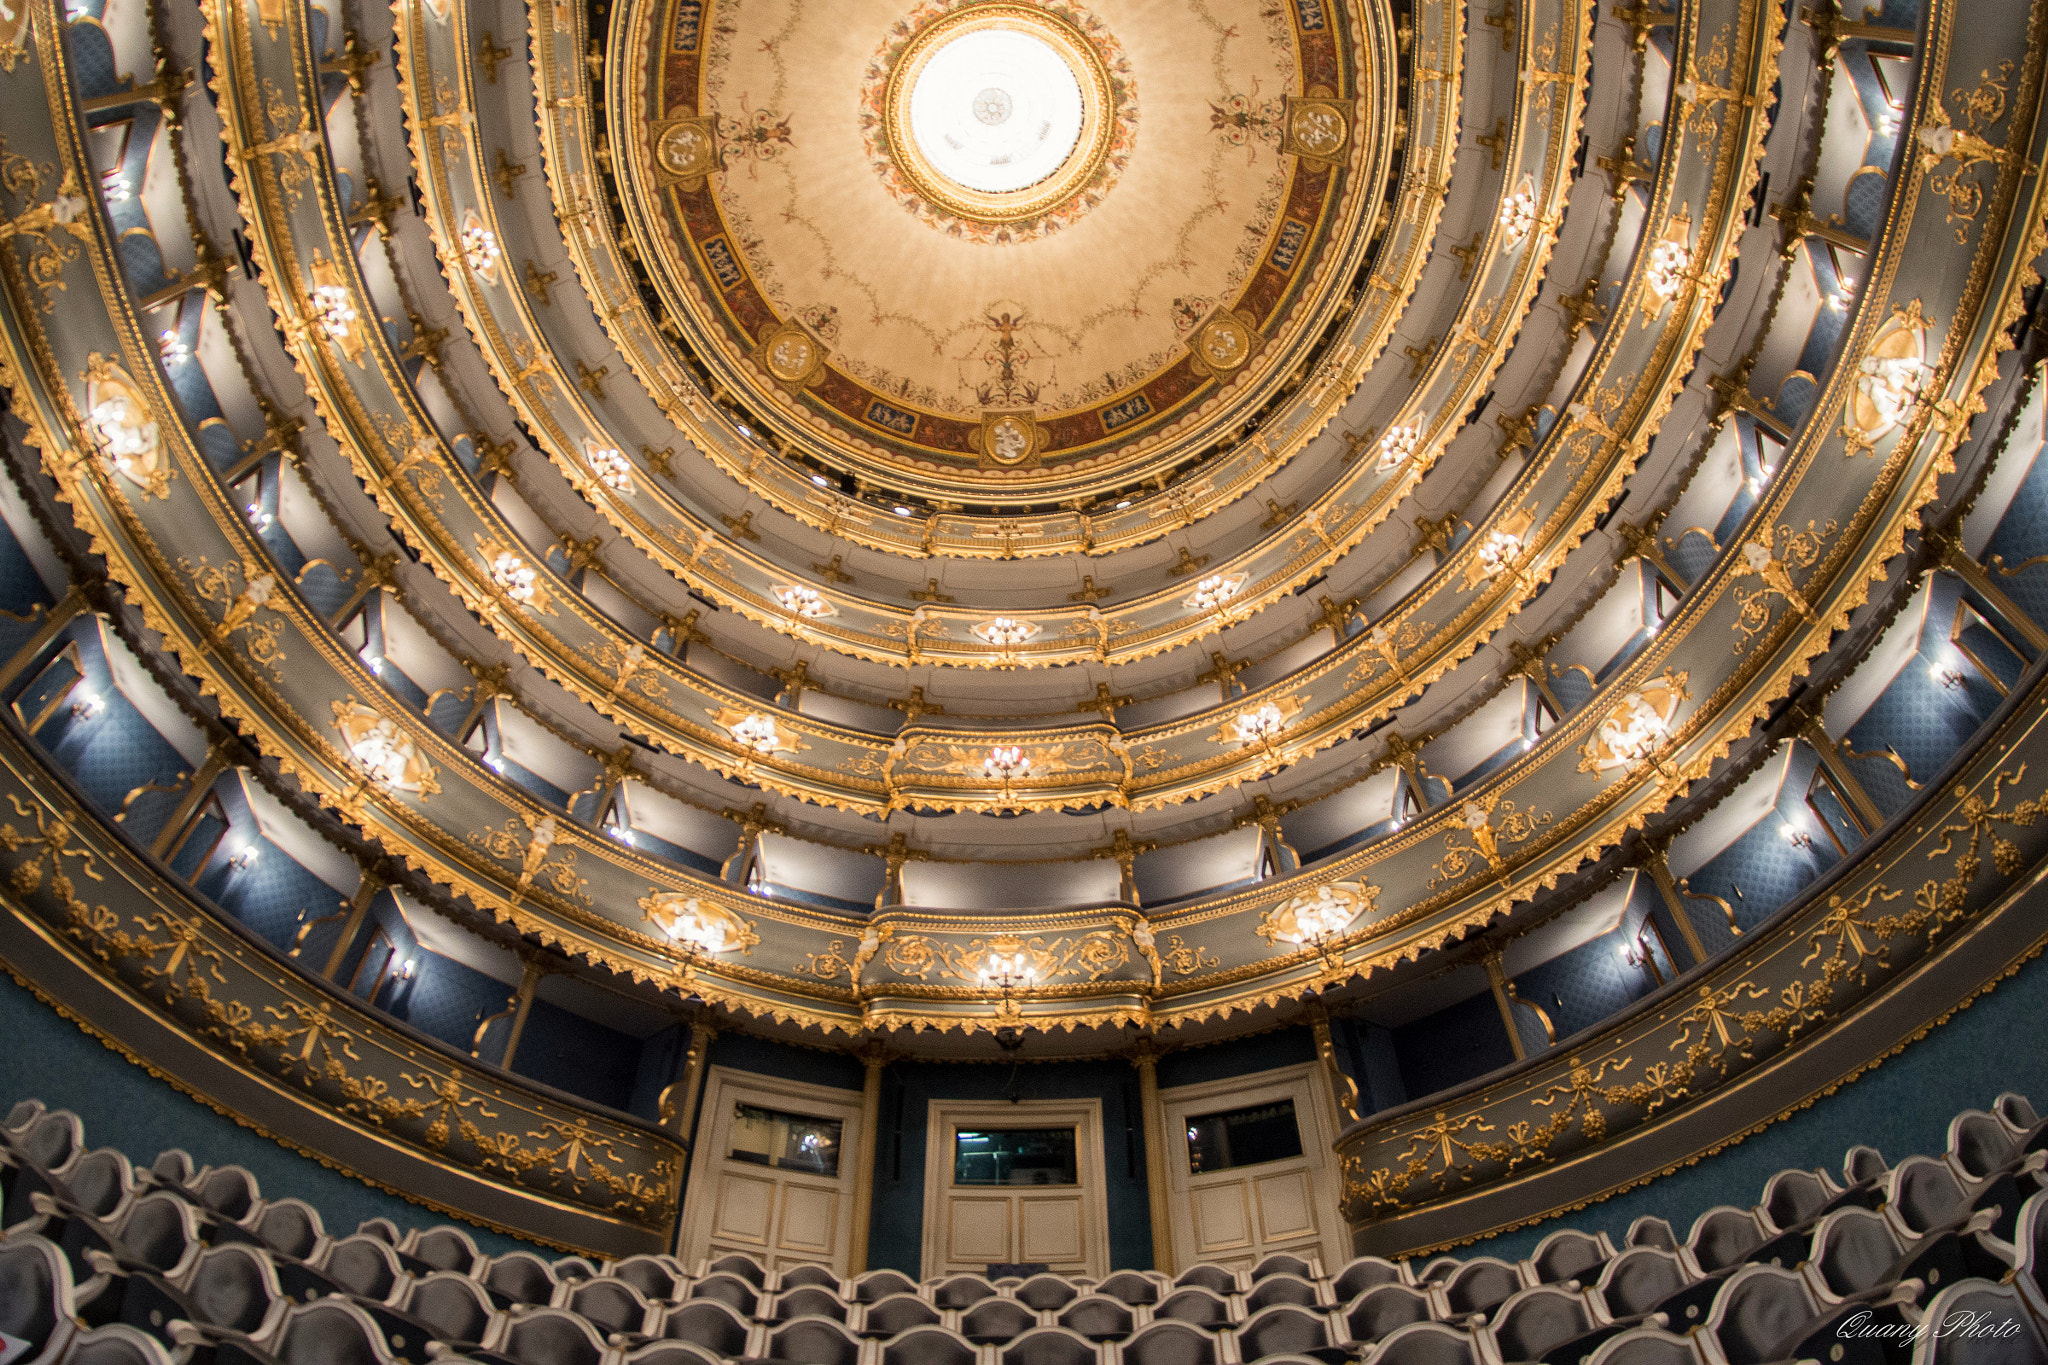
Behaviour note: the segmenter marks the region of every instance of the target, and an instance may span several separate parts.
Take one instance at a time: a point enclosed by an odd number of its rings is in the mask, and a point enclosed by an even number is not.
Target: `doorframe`
[[[1282,1098],[1298,1098],[1298,1087],[1306,1083],[1309,1113],[1305,1116],[1297,1106],[1297,1121],[1308,1166],[1323,1265],[1333,1270],[1349,1259],[1346,1225],[1340,1215],[1335,1179],[1334,1142],[1341,1129],[1324,1069],[1319,1062],[1309,1062],[1221,1079],[1159,1089],[1157,1113],[1149,1116],[1166,1138],[1166,1176],[1171,1225],[1180,1230],[1193,1215],[1189,1205],[1189,1146],[1184,1123],[1168,1123],[1170,1111],[1177,1106],[1229,1109],[1250,1107]],[[1177,1266],[1183,1250],[1176,1239],[1174,1254]]]
[[[952,1186],[954,1130],[960,1127],[1014,1128],[1074,1126],[1085,1245],[1081,1274],[1096,1278],[1108,1274],[1108,1215],[1101,1098],[1090,1098],[1005,1101],[932,1099],[928,1104],[921,1269],[923,1279],[938,1275],[947,1236],[946,1201]],[[1012,1193],[1076,1187],[989,1186],[972,1188]]]
[[[717,1196],[712,1167],[728,1159],[721,1144],[712,1144],[735,1100],[778,1110],[805,1112],[841,1120],[840,1208],[837,1213],[830,1264],[844,1274],[850,1249],[857,1184],[872,1174],[854,1169],[862,1114],[862,1092],[715,1065],[707,1067],[704,1094],[699,1109],[681,1215],[680,1258],[691,1264],[708,1253],[710,1206]],[[772,1259],[774,1247],[762,1251]],[[757,1168],[773,1173],[776,1168]]]

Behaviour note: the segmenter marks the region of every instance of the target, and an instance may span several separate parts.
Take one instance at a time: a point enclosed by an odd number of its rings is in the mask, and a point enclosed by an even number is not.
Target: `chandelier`
[[[836,608],[815,590],[802,585],[776,585],[771,590],[772,599],[785,611],[792,615],[807,619],[816,619],[836,614]]]
[[[781,739],[773,718],[759,713],[750,713],[729,726],[729,732],[735,742],[751,752],[762,755],[772,754],[780,745]]]
[[[492,279],[501,252],[494,234],[479,222],[472,219],[464,224],[460,234],[460,248],[465,261],[473,272],[487,279]]]
[[[1010,649],[1029,640],[1040,632],[1040,627],[1032,623],[1001,616],[977,624],[971,628],[971,632],[985,643],[998,648]]]
[[[348,341],[359,315],[350,300],[348,290],[340,284],[320,284],[309,293],[309,306],[316,325],[331,339],[337,342]]]
[[[1391,472],[1414,455],[1419,444],[1420,432],[1414,425],[1404,424],[1390,429],[1379,441],[1376,470],[1381,473]]]
[[[586,458],[597,477],[607,488],[617,492],[630,492],[632,488],[632,467],[621,451],[614,447],[601,447],[586,440],[585,449]]]
[[[1184,606],[1193,611],[1203,613],[1216,611],[1237,595],[1245,581],[1245,575],[1228,575],[1220,574],[1207,577],[1199,581],[1193,591],[1183,602]]]
[[[525,563],[521,557],[509,551],[500,551],[493,559],[491,565],[491,579],[513,601],[523,604],[532,602],[536,594],[538,577],[535,569]]]

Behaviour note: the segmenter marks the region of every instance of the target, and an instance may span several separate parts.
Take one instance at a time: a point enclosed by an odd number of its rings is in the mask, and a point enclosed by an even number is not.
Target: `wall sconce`
[[[1812,852],[1816,843],[1810,835],[1794,826],[1788,821],[1782,825],[1781,831],[1787,843],[1802,852]]]
[[[98,715],[104,710],[104,701],[100,694],[95,691],[87,690],[71,703],[70,713],[74,720],[88,720]]]
[[[229,867],[236,872],[244,871],[256,863],[260,855],[260,847],[253,843],[245,845],[228,860]]]
[[[1961,690],[1965,685],[1966,679],[1960,671],[1950,666],[1939,663],[1934,663],[1929,665],[1928,674],[1931,679],[1945,689],[1952,691]]]

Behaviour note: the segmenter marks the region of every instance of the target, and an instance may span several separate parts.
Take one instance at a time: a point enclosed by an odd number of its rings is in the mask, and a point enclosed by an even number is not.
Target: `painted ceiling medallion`
[[[1233,448],[1250,423],[1319,359],[1363,266],[1399,119],[1377,96],[1396,40],[1385,0],[1212,0],[1207,27],[1135,0],[920,0],[843,0],[818,22],[790,22],[789,0],[715,0],[682,13],[672,0],[630,0],[648,31],[669,33],[641,84],[628,64],[611,67],[614,144],[624,149],[622,189],[669,327],[692,365],[778,452],[826,478],[836,469],[888,495],[979,505],[1092,499]]]

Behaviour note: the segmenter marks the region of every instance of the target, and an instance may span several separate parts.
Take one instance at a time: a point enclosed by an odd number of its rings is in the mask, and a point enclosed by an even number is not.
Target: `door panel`
[[[1326,1078],[1311,1063],[1244,1077],[1162,1090],[1159,1116],[1166,1139],[1174,1263],[1179,1269],[1204,1260],[1244,1270],[1273,1252],[1320,1253],[1326,1266],[1340,1265],[1345,1257],[1330,1146],[1335,1130]],[[1300,1148],[1274,1144],[1272,1119],[1251,1112],[1291,1104]],[[1204,1134],[1203,1171],[1191,1170],[1190,1125]],[[1222,1115],[1239,1115],[1249,1120],[1240,1128]],[[1217,1124],[1234,1135],[1216,1143]]]
[[[1268,1242],[1314,1234],[1317,1229],[1311,1208],[1308,1172],[1303,1169],[1259,1178],[1254,1184],[1260,1217],[1261,1237]]]
[[[724,1239],[737,1239],[756,1246],[764,1246],[768,1240],[770,1213],[774,1206],[776,1190],[772,1181],[728,1174],[719,1184],[717,1209],[713,1226],[714,1235]]]
[[[984,1264],[1011,1261],[1011,1218],[1014,1200],[1009,1197],[966,1197],[955,1195],[950,1201],[949,1258],[957,1262]]]
[[[709,1068],[696,1136],[697,1159],[693,1161],[682,1213],[679,1253],[686,1261],[742,1250],[776,1270],[803,1264],[825,1264],[843,1273],[848,1252],[855,1179],[851,1157],[859,1142],[860,1093],[714,1067]],[[762,1113],[800,1117],[809,1127],[783,1128],[775,1142],[762,1142]],[[831,1124],[838,1124],[838,1141],[805,1142],[804,1134],[829,1133]]]
[[[1075,1263],[1085,1260],[1085,1241],[1082,1200],[1077,1196],[1063,1198],[1027,1197],[1020,1200],[1021,1228],[1019,1260],[1024,1262]]]
[[[1191,1192],[1198,1259],[1206,1260],[1223,1251],[1246,1246],[1252,1241],[1245,1189],[1242,1181],[1229,1181],[1197,1188]]]

